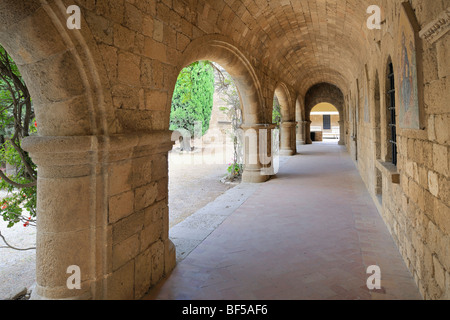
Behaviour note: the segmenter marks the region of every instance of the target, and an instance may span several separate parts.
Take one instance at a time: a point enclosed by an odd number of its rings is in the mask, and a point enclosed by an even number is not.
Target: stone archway
[[[305,110],[306,130],[305,129],[306,138],[305,136],[306,144],[310,144],[312,143],[310,135],[310,126],[311,122],[310,117],[310,113],[313,107],[320,103],[324,102],[329,103],[336,107],[339,113],[340,117],[339,126],[340,124],[340,139],[339,144],[344,146],[345,142],[345,132],[344,109],[345,101],[341,90],[337,87],[331,84],[325,83],[317,84],[310,88],[305,96]]]
[[[274,93],[277,97],[281,107],[281,113],[280,136],[281,140],[280,149],[280,155],[287,156],[291,156],[296,154],[296,126],[295,115],[294,113],[295,109],[293,105],[293,100],[290,93],[288,87],[283,83],[279,83],[276,87]]]
[[[105,73],[102,69],[101,59],[94,47],[87,45],[93,40],[88,28],[71,32],[65,27],[66,19],[65,14],[66,8],[60,0],[50,3],[42,1],[2,1],[0,17],[0,41],[16,62],[21,73],[31,92],[39,128],[39,135],[24,140],[23,145],[38,166],[38,202],[36,277],[36,289],[33,293],[35,298],[92,298],[97,296],[94,282],[105,273],[105,251],[97,240],[106,237],[103,221],[108,218],[105,206],[107,176],[99,174],[97,170],[102,171],[100,149],[108,149],[108,143],[98,138],[113,131],[109,126],[114,115],[110,107],[111,98],[104,94]],[[65,286],[67,278],[67,268],[72,265],[78,265],[82,272],[81,290],[71,291]],[[74,198],[73,194],[82,194],[87,196]]]
[[[143,116],[138,133],[132,125],[126,109],[132,110],[131,102],[120,98],[127,93],[114,85],[108,63],[111,56],[105,55],[107,48],[98,46],[90,28],[91,24],[82,17],[82,30],[70,30],[66,28],[66,5],[60,0],[49,3],[42,0],[16,1],[4,0],[0,5],[0,41],[16,62],[31,92],[39,126],[39,135],[24,139],[23,146],[38,166],[36,288],[33,292],[33,299],[131,299],[140,297],[175,266],[175,251],[164,225],[168,218],[165,187],[167,183],[166,154],[171,147],[170,132],[152,130]],[[67,285],[68,271],[72,265],[80,268],[81,289],[71,290]],[[122,62],[119,56],[119,69]]]
[[[300,96],[296,97],[295,106],[296,118],[297,126],[296,139],[296,143],[301,145],[305,144],[305,123],[306,125],[305,117],[304,100],[305,99]]]
[[[216,62],[225,69],[229,73],[237,87],[242,105],[243,123],[242,127],[245,141],[244,152],[244,169],[242,181],[247,182],[258,183],[267,181],[270,177],[272,172],[272,161],[261,161],[261,158],[267,159],[263,152],[271,154],[271,135],[266,132],[272,130],[273,126],[265,123],[265,105],[259,78],[251,63],[238,47],[225,37],[216,35],[208,35],[197,39],[190,43],[185,50],[178,66],[179,72],[184,67],[196,61],[205,60]],[[174,87],[175,83],[171,86]]]
[[[263,123],[264,119],[264,100],[259,79],[253,67],[250,62],[237,46],[236,46],[228,39],[224,37],[216,35],[212,36],[208,35],[197,39],[190,43],[184,52],[180,63],[177,68],[179,72],[185,67],[196,61],[207,60],[215,62],[222,66],[230,75],[233,79],[238,89],[242,101],[243,117],[244,123],[249,125]]]

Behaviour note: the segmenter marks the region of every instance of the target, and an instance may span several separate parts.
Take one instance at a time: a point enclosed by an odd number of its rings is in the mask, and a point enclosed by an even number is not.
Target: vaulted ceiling
[[[200,12],[199,20],[204,18],[213,19],[217,17],[215,28],[232,38],[258,59],[259,62],[280,74],[281,78],[304,94],[312,85],[322,82],[328,82],[341,87],[346,85],[361,63],[367,49],[367,36],[370,31],[365,24],[368,18],[367,7],[381,1],[353,0],[224,0],[224,3],[218,4],[222,1],[207,1],[203,5],[199,4]]]

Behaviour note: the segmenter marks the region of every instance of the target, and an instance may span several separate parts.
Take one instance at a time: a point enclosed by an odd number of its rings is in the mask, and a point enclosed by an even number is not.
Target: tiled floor
[[[343,147],[327,144],[300,146],[300,154],[285,163],[276,177],[264,184],[177,266],[170,276],[151,291],[145,299],[252,300],[369,299],[421,299],[416,286],[385,226],[365,186],[348,154]],[[381,270],[381,290],[370,291],[365,284],[369,276],[366,272],[369,265],[378,265]]]

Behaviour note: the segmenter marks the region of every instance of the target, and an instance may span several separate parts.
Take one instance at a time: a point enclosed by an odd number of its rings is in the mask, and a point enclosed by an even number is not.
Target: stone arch
[[[381,91],[379,74],[378,69],[375,69],[374,74],[373,100],[373,108],[375,135],[375,155],[376,159],[381,159]]]
[[[272,130],[274,126],[265,122],[266,116],[268,110],[263,93],[261,82],[259,77],[250,61],[246,56],[231,40],[226,37],[218,35],[207,35],[196,39],[190,43],[184,51],[177,67],[179,73],[185,67],[196,61],[207,60],[215,62],[221,65],[231,76],[239,92],[242,107],[243,123],[241,127],[244,132],[244,160],[245,164],[244,171],[242,175],[242,181],[246,182],[259,183],[267,181],[273,173],[272,161],[267,161],[267,163],[262,163],[260,158],[271,154],[271,134],[267,134],[267,130]],[[260,149],[260,145],[266,145],[266,150]],[[175,81],[170,87],[175,88]]]
[[[292,99],[289,91],[287,87],[284,83],[280,82],[282,83],[278,83],[275,89],[274,93],[277,97],[280,103],[282,120],[283,122],[290,121],[291,121],[293,117],[292,115],[294,106],[292,104]]]
[[[50,4],[45,1],[32,0],[25,3],[10,0],[2,1],[2,12],[0,16],[1,25],[0,32],[0,42],[15,60],[24,79],[27,83],[32,96],[39,125],[39,134],[45,136],[107,135],[115,131],[111,126],[114,121],[114,112],[112,108],[111,97],[107,95],[107,80],[102,59],[98,52],[89,28],[85,20],[82,21],[83,28],[79,30],[67,30],[66,25],[66,7],[61,0],[54,1]]]
[[[280,111],[282,120],[280,126],[280,154],[284,156],[291,156],[296,154],[296,131],[295,110],[294,101],[290,92],[288,88],[284,83],[281,82],[276,85],[274,92],[274,95],[276,95],[280,104]]]
[[[296,143],[299,144],[304,144],[305,142],[305,123],[306,123],[305,119],[304,98],[300,95],[296,97],[295,104],[295,109],[297,126]]]
[[[320,103],[326,102],[331,104],[336,107],[339,113],[340,117],[340,139],[339,144],[344,145],[345,124],[343,114],[344,116],[344,107],[345,103],[344,96],[341,90],[336,86],[332,84],[326,83],[319,83],[310,88],[307,92],[305,96],[305,112],[306,128],[305,132],[306,136],[306,143],[311,144],[312,142],[310,136],[310,122],[311,124],[310,114],[313,107]]]
[[[38,220],[37,227],[36,273],[36,288],[33,292],[34,299],[96,299],[114,297],[107,289],[107,284],[112,287],[119,281],[112,270],[112,252],[110,214],[108,207],[110,187],[109,165],[112,160],[109,151],[137,145],[139,141],[112,137],[122,131],[116,120],[105,64],[87,22],[81,14],[82,30],[69,30],[66,26],[67,17],[66,6],[61,0],[49,2],[42,0],[19,1],[5,0],[0,3],[0,42],[15,61],[31,93],[37,118],[39,135],[25,138],[22,145],[39,167],[37,201]],[[66,285],[68,268],[76,264],[81,270],[81,290],[69,290]],[[74,198],[74,194],[83,196]]]
[[[393,60],[391,55],[388,55],[386,59],[383,67],[384,73],[384,79],[381,83],[385,84],[380,87],[384,88],[385,96],[384,104],[382,104],[381,109],[381,113],[384,120],[382,123],[382,137],[382,159],[386,162],[392,162],[395,158],[394,154],[394,150],[390,147],[392,139],[392,134],[390,126],[392,120],[393,121],[398,124],[398,89],[396,86],[396,82],[394,81],[395,94],[393,103],[395,106],[394,115],[395,113],[395,119],[391,119],[391,112],[389,109],[390,101],[389,92],[391,84],[390,82],[389,75],[391,72],[390,65],[392,65],[394,77],[398,76],[396,73],[396,62]]]
[[[181,59],[181,63],[177,67],[179,72],[185,67],[196,61],[207,60],[215,62],[221,65],[230,75],[233,79],[237,87],[242,102],[243,118],[245,124],[254,124],[263,123],[265,107],[260,81],[251,63],[240,49],[225,37],[214,35],[209,35],[197,39],[191,42],[185,50]],[[175,86],[174,82],[171,87]]]
[[[309,114],[314,106],[322,102],[330,103],[336,107],[341,114],[344,108],[344,97],[341,90],[336,86],[331,84],[325,83],[315,85],[309,89],[305,97],[305,116],[309,121]]]

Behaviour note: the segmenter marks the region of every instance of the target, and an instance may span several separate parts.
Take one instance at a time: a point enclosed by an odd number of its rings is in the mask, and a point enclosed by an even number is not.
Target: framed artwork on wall
[[[419,34],[419,27],[413,11],[408,1],[401,4],[401,6],[398,32],[397,37],[397,66],[396,74],[399,105],[399,127],[403,129],[421,129],[421,114],[422,94],[423,88],[422,84],[421,63],[421,48]]]

